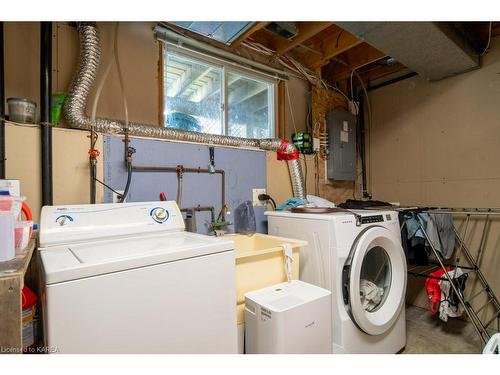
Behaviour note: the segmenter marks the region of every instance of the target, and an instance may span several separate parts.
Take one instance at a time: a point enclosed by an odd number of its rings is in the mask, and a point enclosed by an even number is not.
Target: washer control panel
[[[154,232],[177,231],[184,231],[185,227],[183,217],[175,201],[160,201],[154,202],[120,203],[85,205],[57,206],[47,206],[42,208],[40,228],[40,243],[42,247],[53,245],[96,240],[101,239],[122,237]]]

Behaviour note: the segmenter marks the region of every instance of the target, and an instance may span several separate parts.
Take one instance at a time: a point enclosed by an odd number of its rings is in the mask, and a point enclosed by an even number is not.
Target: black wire
[[[304,160],[304,164],[305,180],[304,187],[305,193],[307,196],[307,174],[308,176],[307,161],[306,156],[307,155],[303,154]]]
[[[319,190],[319,155],[317,151],[314,156],[315,172],[315,195],[319,196],[320,195]]]
[[[127,169],[128,171],[127,176],[127,180],[124,192],[119,201],[119,203],[124,203],[125,199],[128,194],[130,187],[132,175],[132,163],[128,161],[127,162]]]
[[[339,46],[339,42],[340,38],[342,35],[344,31],[344,29],[342,29],[339,33],[337,37],[335,46],[337,47]]]
[[[265,201],[267,203],[271,202],[271,204],[275,210],[276,208],[276,203],[275,201],[270,195],[266,194],[260,194],[258,197],[259,200],[261,201]]]
[[[119,196],[123,195],[112,188],[108,185],[98,179],[99,178],[94,177],[94,180],[102,185]]]
[[[273,207],[275,211],[276,209],[276,203],[273,198],[269,196],[269,202],[270,200]]]
[[[96,202],[96,183],[95,185],[96,177],[96,165],[94,161],[92,159],[90,162],[90,166],[91,172],[90,170],[91,176],[90,197],[90,202],[91,204],[95,204]]]

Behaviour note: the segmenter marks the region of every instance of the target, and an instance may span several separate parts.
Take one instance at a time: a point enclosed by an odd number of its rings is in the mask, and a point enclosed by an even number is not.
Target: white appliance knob
[[[63,226],[67,224],[67,217],[63,216],[64,217],[59,218],[57,221],[60,226]]]
[[[166,219],[166,210],[162,208],[159,208],[154,211],[154,216],[157,220],[162,221]]]

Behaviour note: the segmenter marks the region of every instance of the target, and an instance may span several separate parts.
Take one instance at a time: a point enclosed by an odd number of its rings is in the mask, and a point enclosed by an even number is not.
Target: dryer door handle
[[[350,272],[351,268],[350,265],[346,265],[343,267],[342,276],[342,288],[343,300],[345,305],[349,305],[349,290]]]

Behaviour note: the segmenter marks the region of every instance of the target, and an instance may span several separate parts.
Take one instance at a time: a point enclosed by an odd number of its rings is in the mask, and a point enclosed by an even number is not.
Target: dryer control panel
[[[175,201],[161,201],[155,202],[120,203],[85,205],[51,206],[46,206],[42,208],[40,228],[40,243],[41,247],[78,242],[82,242],[108,238],[114,238],[159,232],[184,231],[185,227],[182,215]]]
[[[365,224],[374,223],[384,222],[384,220],[383,215],[371,215],[369,216],[362,216],[361,219],[361,224]]]

